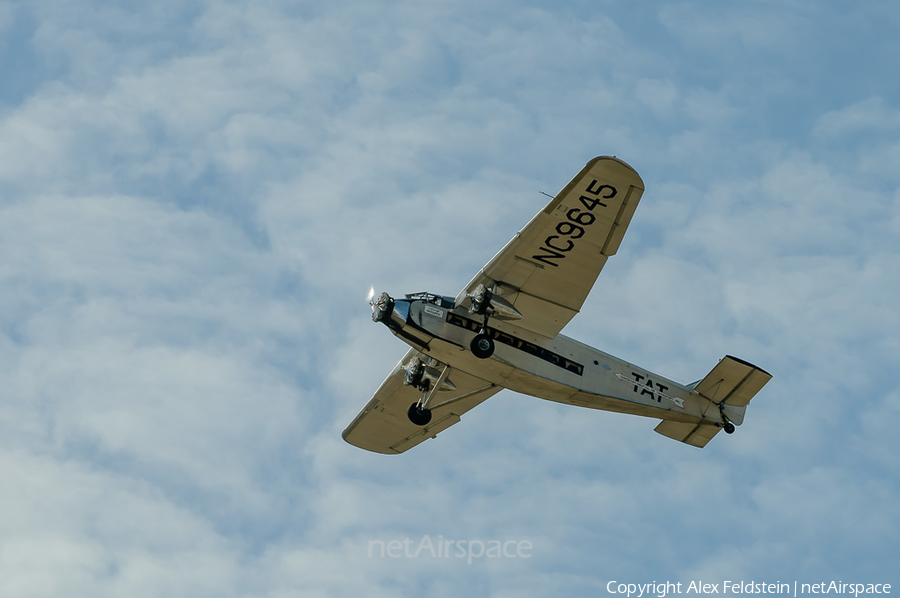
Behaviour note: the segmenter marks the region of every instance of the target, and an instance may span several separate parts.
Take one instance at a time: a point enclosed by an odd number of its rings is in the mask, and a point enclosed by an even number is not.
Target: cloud
[[[867,62],[865,90],[836,89],[834,81],[858,76],[844,61],[826,61],[841,15],[833,7],[757,6],[729,9],[685,3],[623,9],[616,6],[436,4],[421,6],[195,3],[128,8],[105,2],[75,5],[47,1],[0,13],[36,66],[0,114],[0,325],[0,470],[9,482],[1,493],[0,588],[8,595],[270,595],[528,593],[598,594],[611,579],[817,578],[834,574],[879,582],[890,571],[890,530],[897,527],[896,440],[888,423],[896,411],[898,190],[892,161],[897,100],[890,68]],[[371,322],[363,297],[370,283],[396,294],[425,290],[454,295],[509,238],[594,154],[622,156],[640,171],[648,187],[627,236],[566,334],[685,382],[699,379],[727,352],[756,362],[776,376],[753,402],[739,431],[698,451],[652,433],[653,420],[570,408],[503,391],[436,438],[397,458],[367,454],[341,441],[340,433],[403,353],[405,345]],[[528,560],[380,559],[366,554],[370,541],[425,537],[529,540],[535,548]],[[841,31],[850,58],[864,52],[865,27]],[[862,8],[854,23],[868,25],[875,14]]]
[[[819,119],[814,129],[814,133],[826,137],[837,137],[853,133],[891,130],[900,125],[900,113],[890,110],[882,97],[872,97],[839,110],[832,111],[822,115]]]
[[[209,595],[230,590],[240,573],[235,567],[235,553],[201,516],[160,499],[158,491],[129,475],[110,475],[85,462],[59,460],[45,456],[4,453],[0,466],[11,491],[4,493],[4,511],[11,514],[3,519],[4,551],[0,563],[6,573],[0,583],[5,594],[50,595],[61,591],[81,595],[119,592],[142,596],[150,588],[178,593],[195,592],[199,595]]]
[[[661,114],[669,112],[672,106],[679,99],[679,95],[676,85],[670,80],[641,79],[637,84],[635,94],[638,100],[645,104],[655,112]]]

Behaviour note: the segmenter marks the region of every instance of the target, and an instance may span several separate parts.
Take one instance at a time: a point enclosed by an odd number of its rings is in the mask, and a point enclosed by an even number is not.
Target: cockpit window
[[[455,302],[455,298],[443,296],[438,297],[440,306],[449,309],[453,309]]]
[[[394,301],[393,313],[400,317],[404,322],[408,320],[409,313],[410,307],[410,301],[401,299],[399,299]]]
[[[440,306],[447,309],[452,309],[455,304],[455,298],[451,297],[441,296],[425,292],[406,294],[405,297],[412,300],[423,300]]]

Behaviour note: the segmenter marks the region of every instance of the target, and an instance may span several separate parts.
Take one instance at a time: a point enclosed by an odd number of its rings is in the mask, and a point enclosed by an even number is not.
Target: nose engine
[[[369,301],[372,308],[372,318],[375,323],[385,321],[390,316],[394,306],[394,300],[385,291],[376,298]]]

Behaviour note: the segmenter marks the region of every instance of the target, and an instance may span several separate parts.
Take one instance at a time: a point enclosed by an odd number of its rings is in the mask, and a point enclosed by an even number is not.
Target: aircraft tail
[[[728,421],[736,425],[742,425],[747,404],[772,377],[769,373],[748,362],[732,356],[725,356],[704,378],[690,387],[713,404],[721,406],[722,413]],[[654,429],[660,434],[697,447],[704,447],[722,427],[706,421],[695,423],[687,423],[664,420]]]

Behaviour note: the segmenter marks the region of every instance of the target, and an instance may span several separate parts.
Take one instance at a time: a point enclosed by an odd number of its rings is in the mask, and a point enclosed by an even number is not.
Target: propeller
[[[374,285],[370,285],[370,287],[367,293],[366,298],[367,303],[369,304],[373,314],[373,318],[376,311],[376,306],[374,300],[375,294],[375,290]]]

